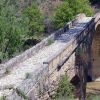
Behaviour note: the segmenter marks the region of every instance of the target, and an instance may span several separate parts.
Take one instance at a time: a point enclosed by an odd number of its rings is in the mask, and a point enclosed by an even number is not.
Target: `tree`
[[[69,6],[68,2],[63,2],[59,7],[58,5],[56,12],[55,11],[54,22],[55,26],[58,28],[62,27],[65,23],[66,22],[67,22],[74,18],[73,13],[71,12],[73,12],[71,8]]]
[[[84,13],[88,16],[90,16],[94,13],[93,12],[88,0],[62,0],[63,3],[59,6],[57,8],[56,13],[55,11],[54,22],[56,27],[58,28],[62,27],[65,23],[74,18],[75,18],[76,15],[80,13]]]
[[[40,11],[38,7],[36,6],[38,5],[33,4],[31,5],[27,8],[25,9],[24,13],[28,21],[29,29],[29,31],[28,36],[33,38],[41,36],[41,34],[44,30],[44,22],[43,24],[44,19],[43,16]]]
[[[88,16],[91,16],[93,13],[93,11],[90,5],[89,0],[66,0],[64,1],[68,2],[70,7],[72,8],[74,16],[75,16],[80,13],[84,13]]]
[[[3,59],[12,57],[12,56],[15,52],[19,52],[21,48],[22,42],[23,42],[22,38],[28,31],[27,25],[24,23],[26,23],[21,16],[19,17],[15,16],[17,15],[17,12],[14,5],[9,5],[9,3],[8,2],[4,2],[6,1],[4,0],[1,2],[0,3],[0,55],[1,53],[0,57],[1,57],[0,59]]]

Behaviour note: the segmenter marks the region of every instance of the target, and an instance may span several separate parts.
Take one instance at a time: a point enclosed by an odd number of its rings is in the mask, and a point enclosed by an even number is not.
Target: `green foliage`
[[[24,13],[28,21],[29,29],[29,31],[28,36],[31,37],[37,37],[41,36],[41,34],[44,30],[43,20],[44,20],[43,16],[40,11],[36,4],[33,4],[31,5],[27,8],[25,9]]]
[[[21,45],[23,41],[22,38],[27,32],[28,30],[27,25],[24,24],[26,23],[23,19],[23,17],[19,16],[21,17],[17,17],[17,11],[14,5],[9,5],[9,3],[7,2],[2,2],[4,1],[0,2],[0,54],[2,55],[2,59],[8,58],[12,57],[12,56],[15,52],[20,51]]]
[[[4,96],[0,97],[0,100],[6,100],[6,98],[7,97]]]
[[[73,12],[71,8],[69,6],[68,2],[64,2],[59,6],[58,5],[57,10],[54,17],[54,23],[57,28],[58,28],[62,27],[65,23],[66,22],[67,22],[74,18],[73,15],[73,13],[71,12]]]
[[[63,26],[65,23],[74,18],[75,18],[76,15],[80,13],[84,13],[88,16],[91,16],[93,13],[93,11],[90,5],[88,0],[62,0],[63,2],[59,7],[58,5],[56,12],[55,13],[54,20],[55,26],[59,28]]]
[[[75,16],[80,13],[84,13],[88,16],[91,16],[93,14],[92,9],[89,3],[89,0],[73,0],[75,1],[71,0],[66,0],[64,1],[68,1],[69,4],[73,11],[74,15]]]
[[[39,8],[35,4],[29,5],[30,6],[24,9],[24,8],[21,9],[18,5],[19,0],[11,1],[13,0],[1,0],[0,3],[0,60],[3,60],[11,58],[15,53],[19,53],[21,51],[25,49],[22,49],[24,43],[26,39],[31,38],[35,38],[40,37],[43,35],[41,34],[44,30],[44,28],[43,21],[44,19],[41,13],[40,12]]]
[[[55,97],[57,98],[61,97],[59,98],[66,96],[69,98],[73,98],[73,94],[74,88],[70,82],[69,83],[67,75],[66,75],[62,76],[62,77],[58,85],[58,89],[57,89]]]

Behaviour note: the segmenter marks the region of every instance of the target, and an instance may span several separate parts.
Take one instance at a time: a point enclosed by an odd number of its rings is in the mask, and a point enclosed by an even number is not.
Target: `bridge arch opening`
[[[95,29],[95,33],[93,38],[92,47],[92,66],[93,64],[92,71],[93,77],[96,78],[100,77],[100,21],[96,24]]]
[[[79,86],[80,80],[79,76],[77,75],[75,75],[70,81],[70,83],[76,87]]]

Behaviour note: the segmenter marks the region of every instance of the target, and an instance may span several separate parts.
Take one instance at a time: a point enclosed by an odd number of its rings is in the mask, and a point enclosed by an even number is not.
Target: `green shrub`
[[[73,13],[71,12],[73,12],[71,8],[69,6],[68,2],[63,2],[62,4],[58,6],[56,11],[55,14],[54,19],[54,23],[56,27],[56,28],[60,28],[61,27],[67,22],[74,18]]]
[[[93,11],[90,5],[88,0],[62,0],[63,4],[62,2],[61,5],[57,7],[57,11],[56,9],[55,13],[53,21],[54,20],[55,27],[59,28],[63,26],[64,24],[70,20],[73,20],[71,19],[75,18],[76,15],[80,13],[84,13],[88,16],[92,16],[93,12]]]
[[[72,85],[68,80],[68,79],[67,75],[66,75],[62,76],[62,77],[58,85],[58,88],[56,92],[55,98],[60,98],[66,96],[69,98],[73,98],[74,91],[73,93],[74,89],[74,87]]]
[[[69,4],[73,11],[74,15],[75,16],[80,13],[84,13],[88,16],[91,16],[93,13],[93,11],[90,5],[89,0],[66,0],[64,1],[68,1]]]
[[[43,25],[44,18],[37,5],[35,4],[33,4],[31,5],[24,10],[24,14],[28,21],[29,30],[28,35],[30,37],[34,37],[32,38],[36,37],[39,37],[43,34],[41,34],[44,30],[44,23]]]
[[[22,16],[18,17],[17,16],[17,10],[15,6],[13,5],[9,5],[9,2],[8,2],[4,0],[1,2],[0,0],[0,51],[2,55],[2,59],[8,58],[12,57],[12,56],[15,52],[19,52],[21,48],[22,42],[23,44],[22,36],[26,34],[28,29],[27,30],[27,26],[25,24],[25,19],[24,21]]]

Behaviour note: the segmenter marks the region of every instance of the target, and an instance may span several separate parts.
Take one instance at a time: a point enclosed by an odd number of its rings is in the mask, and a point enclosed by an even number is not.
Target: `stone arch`
[[[95,78],[100,77],[100,22],[99,20],[95,27],[95,33],[93,38],[92,49],[92,63],[93,61],[92,65],[93,63],[92,73],[94,77]]]
[[[80,79],[78,75],[76,75],[73,77],[72,78],[70,81],[70,83],[76,87],[79,85],[80,81]]]

